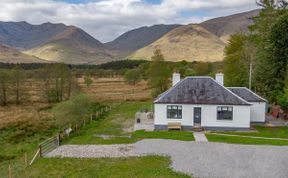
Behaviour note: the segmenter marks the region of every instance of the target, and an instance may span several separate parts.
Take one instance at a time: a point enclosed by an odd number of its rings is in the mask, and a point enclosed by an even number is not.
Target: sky
[[[113,40],[120,35],[127,31],[144,26],[150,26],[156,24],[183,24],[198,23],[213,18],[252,10],[257,8],[255,0],[0,0],[0,21],[26,21],[29,23],[37,25],[47,22],[56,23],[63,23],[67,25],[73,25],[83,29],[91,35],[102,42],[107,42]]]

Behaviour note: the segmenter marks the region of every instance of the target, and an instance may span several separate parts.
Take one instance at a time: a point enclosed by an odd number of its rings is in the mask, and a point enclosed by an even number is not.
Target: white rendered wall
[[[264,102],[250,102],[254,105],[251,106],[251,122],[265,122],[265,117],[266,107],[266,103]]]
[[[217,120],[217,106],[213,105],[207,105],[202,107],[202,121],[201,126],[206,127],[229,127],[234,128],[232,127],[241,128],[250,128],[250,106],[232,106],[233,108],[233,120]]]
[[[195,107],[200,107],[202,112],[201,121],[201,126],[204,127],[221,127],[250,128],[250,106],[233,106],[233,119],[232,121],[222,120],[217,120],[217,107],[218,105],[186,105],[187,104],[182,105],[180,104],[182,107],[182,119],[167,119],[167,105],[171,105],[169,104],[155,104],[154,107],[154,124],[157,125],[167,125],[168,122],[179,122],[183,125],[188,126],[193,126],[194,120],[194,116],[193,109]],[[218,106],[223,106],[225,105],[220,105]]]
[[[155,104],[154,107],[154,124],[157,125],[167,125],[168,122],[179,122],[182,124],[180,125],[189,126],[193,126],[193,109],[190,108],[192,108],[191,105],[181,105],[182,107],[182,119],[167,119],[167,105],[171,105],[169,104]],[[175,105],[179,105],[177,104],[172,104]]]

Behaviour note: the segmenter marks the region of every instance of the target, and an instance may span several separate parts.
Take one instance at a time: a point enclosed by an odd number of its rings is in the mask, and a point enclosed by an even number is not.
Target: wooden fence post
[[[12,178],[12,171],[11,164],[9,164],[8,171],[8,178]]]
[[[61,138],[60,133],[58,133],[58,146],[60,146],[60,140]]]
[[[24,162],[26,168],[27,166],[27,152],[25,152],[24,157]]]
[[[39,145],[39,157],[42,157],[42,147],[43,146]]]

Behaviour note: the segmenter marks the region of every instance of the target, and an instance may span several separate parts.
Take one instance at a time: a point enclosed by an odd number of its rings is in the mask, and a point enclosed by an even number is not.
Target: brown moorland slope
[[[208,62],[223,61],[223,52],[225,45],[219,38],[202,27],[198,25],[186,25],[177,28],[169,32],[159,39],[153,43],[137,51],[128,57],[131,59],[142,59],[151,60],[151,58],[155,49],[161,49],[162,52],[166,60],[171,61],[180,61],[184,60],[189,61],[197,61]]]
[[[50,61],[43,60],[34,56],[32,56],[22,53],[19,51],[13,48],[3,45],[0,44],[0,62],[9,63],[45,63]]]
[[[152,43],[160,38],[165,34],[170,31],[182,25],[165,25],[161,24],[159,25],[155,25],[147,27],[148,26],[138,28],[124,33],[114,40],[105,44],[106,47],[113,50],[117,50],[119,52],[119,56],[125,56],[129,55],[137,50],[146,46]]]
[[[27,51],[25,53],[39,57],[50,61],[61,62],[72,64],[84,64],[82,63],[98,64],[108,62],[112,60],[113,56],[112,52],[107,50],[102,43],[92,37],[82,30],[72,26],[54,36],[51,41],[40,46]]]
[[[244,33],[248,31],[248,26],[252,24],[253,22],[252,18],[258,15],[260,11],[260,10],[256,9],[258,10],[254,10],[247,12],[236,14],[224,17],[215,18],[204,22],[200,24],[203,27],[220,38],[223,42],[227,43],[230,37],[230,35],[234,34],[238,32],[244,32]]]

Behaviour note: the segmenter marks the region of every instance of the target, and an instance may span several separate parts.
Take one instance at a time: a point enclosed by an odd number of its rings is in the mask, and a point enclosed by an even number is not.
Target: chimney
[[[224,86],[224,74],[220,72],[219,72],[217,73],[216,74],[215,79],[220,85]]]
[[[180,73],[178,73],[174,72],[172,78],[173,86],[174,86],[181,80],[180,77]]]

